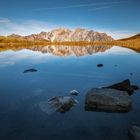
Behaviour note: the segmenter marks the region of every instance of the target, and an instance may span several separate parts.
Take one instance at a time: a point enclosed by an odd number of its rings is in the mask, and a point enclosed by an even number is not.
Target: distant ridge
[[[138,34],[137,34],[133,36],[127,38],[119,39],[119,41],[127,41],[131,40],[140,39],[140,33]]]

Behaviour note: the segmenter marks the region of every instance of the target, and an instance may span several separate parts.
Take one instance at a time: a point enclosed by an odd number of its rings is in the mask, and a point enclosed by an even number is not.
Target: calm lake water
[[[107,47],[57,47],[53,46],[51,47],[43,47],[39,49],[37,47],[33,47],[30,49],[9,50],[0,52],[0,140],[74,140],[119,140],[128,140],[127,132],[129,125],[133,122],[140,123],[140,95],[139,90],[132,95],[133,107],[129,113],[116,113],[94,112],[89,112],[84,109],[85,96],[88,90],[95,87],[107,86],[124,80],[128,78],[134,84],[140,86],[140,54],[132,50],[115,46],[106,48]],[[81,95],[73,97],[79,101],[79,104],[66,113],[62,114],[56,112],[48,114],[41,109],[39,105],[40,103],[49,99],[55,96],[65,96],[69,95],[69,91],[73,90],[74,89],[79,91]],[[23,70],[34,68],[39,71],[32,73],[23,73]],[[98,68],[96,65],[100,63],[104,64],[103,68]],[[129,74],[133,72],[133,75]]]

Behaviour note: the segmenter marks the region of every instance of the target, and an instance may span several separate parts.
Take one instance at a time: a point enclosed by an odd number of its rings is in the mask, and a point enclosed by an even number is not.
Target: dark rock
[[[134,90],[139,89],[138,86],[134,85],[131,85],[130,80],[128,79],[125,80],[119,83],[111,85],[112,86],[104,87],[107,88],[115,89],[123,91],[127,91],[128,94],[131,95],[134,93]]]
[[[121,91],[113,89],[105,88],[97,89],[99,88],[94,88],[88,92],[86,96],[85,103],[85,110],[90,111],[98,111],[115,112],[126,112],[130,111],[132,102],[130,97],[127,93],[126,91]]]
[[[27,69],[26,71],[25,69],[23,73],[36,72],[38,71],[35,69]]]
[[[97,64],[97,67],[103,67],[103,64]]]
[[[80,93],[76,90],[72,90],[71,92],[70,90],[70,95],[73,95],[78,96],[79,94]]]
[[[71,97],[67,96],[63,97],[64,96],[56,96],[58,97],[54,97],[48,100],[48,103],[52,109],[53,108],[56,112],[64,113],[68,111],[74,106],[78,103],[78,101]]]
[[[135,90],[139,90],[139,87],[135,85],[130,86]]]
[[[131,125],[131,126],[128,131],[128,135],[130,139],[131,140],[140,140],[140,126],[138,125]]]

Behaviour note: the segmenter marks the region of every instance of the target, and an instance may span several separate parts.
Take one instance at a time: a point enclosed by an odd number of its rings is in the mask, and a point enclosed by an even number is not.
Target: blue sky
[[[103,32],[107,33],[115,38],[120,38],[130,36],[140,32],[140,0],[38,0],[40,1],[34,0],[5,0],[1,1],[0,8],[0,35],[8,35],[14,33],[20,34],[22,35],[26,35],[34,33],[38,33],[42,31],[48,31],[52,29],[62,27],[74,29],[79,27],[83,28],[92,29],[96,31]]]

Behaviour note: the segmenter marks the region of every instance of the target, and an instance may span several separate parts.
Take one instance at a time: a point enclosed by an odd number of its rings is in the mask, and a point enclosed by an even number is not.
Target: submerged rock
[[[131,125],[131,126],[128,131],[128,135],[130,139],[131,140],[140,140],[140,126],[138,125]]]
[[[85,110],[90,111],[98,111],[115,112],[126,112],[130,111],[132,102],[130,97],[127,93],[126,91],[121,91],[113,89],[105,88],[97,89],[99,88],[94,88],[88,92],[86,96],[85,103]]]
[[[73,106],[77,105],[78,101],[71,97],[67,96],[63,97],[65,96],[56,96],[58,97],[54,97],[48,100],[48,102],[49,106],[57,112],[64,113],[70,110]]]
[[[134,73],[130,73],[131,77],[133,74]]]
[[[53,113],[55,111],[51,109],[48,104],[48,101],[41,101],[43,102],[39,102],[38,104],[41,111],[43,111],[43,112],[48,114],[49,115]]]
[[[27,69],[26,71],[25,69],[23,73],[36,72],[38,71],[35,69]]]
[[[103,64],[97,64],[97,67],[103,67]]]
[[[104,87],[107,88],[115,89],[123,91],[127,91],[128,94],[131,95],[134,93],[134,90],[138,90],[139,88],[139,87],[135,85],[131,85],[130,80],[128,79],[125,80],[119,83],[111,85],[112,86]]]
[[[79,94],[80,93],[76,90],[72,90],[71,92],[70,90],[70,95],[73,95],[78,96]]]

